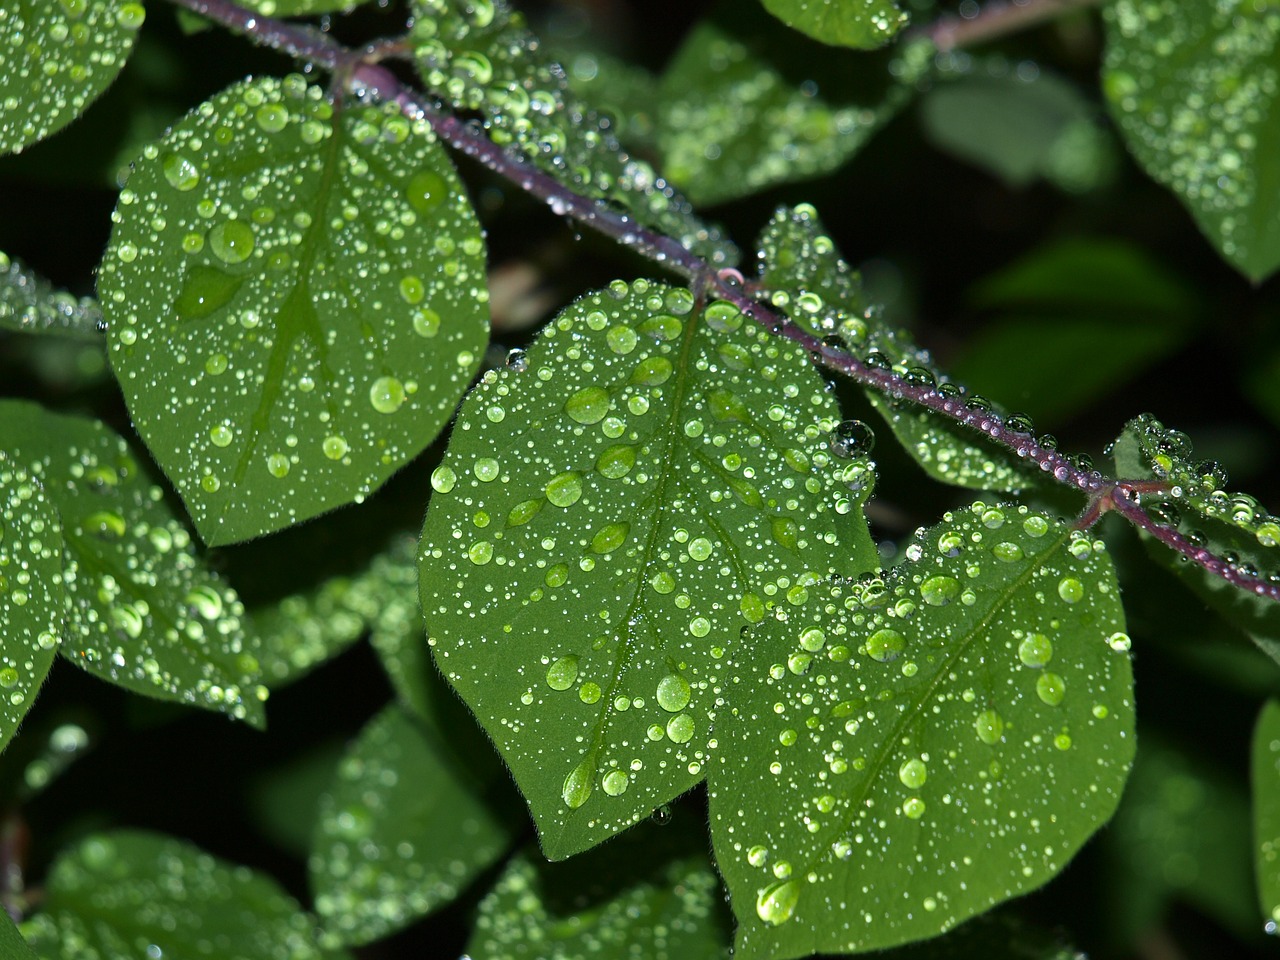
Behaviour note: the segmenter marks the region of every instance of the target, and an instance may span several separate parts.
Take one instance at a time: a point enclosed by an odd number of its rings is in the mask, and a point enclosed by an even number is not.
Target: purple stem
[[[945,395],[932,386],[912,384],[898,373],[868,364],[843,349],[832,346],[749,295],[748,290],[673,239],[649,229],[599,201],[579,195],[520,155],[497,146],[478,126],[461,121],[398,80],[389,70],[313,29],[257,15],[228,0],[170,0],[249,37],[254,42],[277,49],[334,72],[354,94],[396,102],[407,117],[424,120],[442,140],[545,203],[558,215],[569,217],[632,248],[692,281],[700,289],[732,303],[763,327],[802,346],[816,362],[890,398],[906,400],[970,428],[1024,460],[1032,461],[1058,482],[1090,495],[1091,510],[1113,508],[1129,521],[1214,574],[1243,589],[1280,601],[1280,588],[1247,575],[1189,541],[1178,532],[1158,524],[1099,472],[1082,470],[1061,453],[1040,444],[1033,436],[1010,428],[999,415],[967,405],[964,398]],[[951,23],[947,17],[925,31],[941,49],[991,39],[1073,7],[1082,7],[1098,0],[1028,0],[1021,4],[998,0],[974,18]]]

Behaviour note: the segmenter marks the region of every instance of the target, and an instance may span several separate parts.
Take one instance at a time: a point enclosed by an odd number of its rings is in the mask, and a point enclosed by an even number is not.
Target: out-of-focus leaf
[[[873,49],[886,43],[907,23],[908,17],[893,0],[762,0],[764,7],[789,26],[823,43],[860,49]]]
[[[1280,926],[1280,701],[1270,700],[1263,707],[1254,732],[1251,768],[1253,812],[1253,852],[1258,898],[1268,933],[1275,933]]]
[[[77,297],[57,289],[20,262],[0,252],[0,329],[34,333],[48,333],[94,341],[101,341],[101,310],[95,299],[88,297]]]

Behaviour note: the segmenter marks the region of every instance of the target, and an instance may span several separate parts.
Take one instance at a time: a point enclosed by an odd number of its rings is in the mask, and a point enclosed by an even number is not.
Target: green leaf
[[[6,51],[0,65],[0,154],[16,152],[53,134],[77,117],[116,77],[128,57],[146,15],[142,3],[119,0],[15,0],[0,7],[0,49]]]
[[[505,819],[481,801],[482,783],[470,782],[403,708],[392,704],[371,721],[339,764],[335,779],[321,799],[321,810],[309,860],[311,886],[329,941],[348,945],[363,944],[383,937],[450,903],[470,881],[504,854],[522,825],[518,819]]]
[[[659,120],[657,139],[665,173],[699,204],[713,204],[749,195],[771,185],[813,177],[839,167],[857,151],[914,95],[913,76],[891,77],[888,60],[814,49],[812,43],[794,35],[780,35],[775,23],[763,16],[770,33],[752,31],[755,21],[739,2],[731,2],[723,15],[694,27],[664,72],[657,98]]]
[[[610,120],[573,95],[562,67],[549,58],[521,15],[504,0],[412,0],[413,26],[411,36],[417,69],[428,89],[458,110],[483,112],[487,134],[495,143],[516,148],[525,158],[578,194],[619,205],[639,223],[672,237],[716,266],[729,266],[737,261],[737,250],[718,228],[703,223],[694,213],[691,205],[643,160],[629,155],[618,142]]]
[[[884,960],[1087,960],[1087,954],[1063,939],[1063,934],[1038,927],[1005,910],[986,914],[968,921],[945,936],[909,945],[884,955]]]
[[[467,953],[473,957],[511,960],[689,960],[728,960],[730,924],[717,877],[693,830],[678,831],[679,847],[664,835],[672,829],[646,823],[621,839],[564,864],[549,864],[533,850],[512,859],[490,894],[481,902]]]
[[[823,43],[860,49],[873,49],[887,43],[908,21],[907,14],[899,9],[894,0],[761,0],[763,7],[790,27],[794,28]]]
[[[733,683],[723,668],[744,627],[765,617],[769,606],[801,604],[814,585],[832,575],[854,575],[879,566],[852,484],[869,494],[872,476],[864,461],[834,462],[827,445],[838,415],[833,399],[800,350],[752,325],[728,302],[696,310],[691,292],[640,280],[585,297],[552,321],[518,365],[489,373],[464,404],[443,464],[436,469],[422,540],[422,606],[437,663],[495,741],[531,808],[548,858],[563,859],[626,828],[703,779],[713,721]]]
[[[1269,933],[1274,933],[1280,924],[1280,702],[1273,699],[1265,704],[1259,716],[1253,737],[1251,771],[1253,810],[1253,854],[1259,902]]]
[[[1093,238],[1054,243],[978,283],[970,297],[975,306],[995,314],[977,334],[968,338],[952,368],[956,378],[989,396],[1006,398],[1040,421],[1063,421],[1158,363],[1183,343],[1202,307],[1195,290],[1137,248],[1121,241]],[[1040,389],[1046,382],[1055,384],[1051,392]]]
[[[180,958],[214,955],[242,960],[320,960],[314,920],[267,875],[220,860],[185,842],[145,831],[120,831],[93,835],[59,856],[49,872],[41,912],[31,919],[26,934],[39,953],[50,960],[82,960],[87,955],[111,958],[139,957],[141,947],[158,949],[157,956]]]
[[[318,88],[295,76],[238,83],[191,113],[143,156],[120,197],[116,222],[98,281],[107,316],[111,360],[138,429],[179,491],[206,543],[221,544],[260,536],[364,497],[437,437],[479,364],[486,337],[487,295],[482,234],[457,174],[424,122],[409,122],[394,106],[333,108]]]
[[[19,262],[0,252],[0,330],[37,333],[50,333],[80,339],[100,341],[101,310],[96,301],[90,297],[77,298],[68,293],[54,289],[48,282]]]
[[[6,911],[0,911],[0,936],[0,951],[7,960],[38,960],[37,956],[23,937]]]
[[[241,5],[267,16],[280,17],[301,16],[339,11],[348,12],[371,1],[369,0],[241,0]]]
[[[150,482],[124,440],[97,421],[48,413],[30,402],[0,400],[0,448],[38,480],[61,517],[67,629],[60,649],[63,656],[101,678],[138,693],[225,713],[261,727],[267,690],[260,685],[259,642],[246,628],[241,601],[222,579],[207,569],[161,490]],[[59,631],[58,623],[47,623],[44,630]]]
[[[36,694],[52,664],[61,637],[66,597],[63,581],[63,537],[58,513],[49,496],[27,470],[13,463],[0,440],[0,751],[12,740],[21,721],[34,704]]]
[[[1043,178],[1070,192],[1087,192],[1109,179],[1115,168],[1114,149],[1099,125],[1094,107],[1075,86],[1049,73],[1037,72],[1032,80],[1017,75],[964,77],[935,87],[922,99],[920,118],[926,136],[941,149],[995,175],[1011,187],[1021,188]]]
[[[739,922],[735,955],[746,960],[879,949],[936,935],[1010,897],[1035,889],[1056,875],[1116,806],[1133,754],[1132,676],[1115,572],[1101,542],[1024,508],[976,504],[917,534],[902,564],[880,578],[825,586],[817,603],[762,623],[734,657],[742,692],[717,720],[717,757],[708,775],[713,843]]]
[[[842,348],[867,361],[931,382],[961,398],[963,391],[936,369],[928,352],[918,348],[906,331],[892,327],[864,294],[860,277],[841,257],[811,204],[777,211],[759,239],[760,283],[772,293],[773,304],[799,325],[822,337],[834,337]],[[1032,482],[1031,470],[1009,451],[986,441],[981,435],[946,418],[867,390],[866,396],[884,418],[906,451],[928,474],[943,482],[963,487],[1001,491],[1019,490]],[[968,401],[992,406],[975,396]]]
[[[1226,260],[1256,282],[1268,276],[1280,263],[1280,124],[1275,123],[1280,29],[1280,11],[1273,5],[1230,0],[1213,3],[1145,3],[1140,0],[1116,0],[1103,6],[1108,35],[1102,85],[1129,149],[1149,175],[1172,190],[1190,211],[1201,229]]]

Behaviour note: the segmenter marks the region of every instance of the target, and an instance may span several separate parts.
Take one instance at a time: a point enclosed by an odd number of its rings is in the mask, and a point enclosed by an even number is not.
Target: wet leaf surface
[[[1275,933],[1280,926],[1280,702],[1271,699],[1263,706],[1254,732],[1252,748],[1253,852],[1259,904],[1269,933]]]
[[[907,22],[907,14],[901,10],[893,0],[761,0],[765,8],[789,26],[827,44],[852,47],[858,49],[872,49],[888,42]]]

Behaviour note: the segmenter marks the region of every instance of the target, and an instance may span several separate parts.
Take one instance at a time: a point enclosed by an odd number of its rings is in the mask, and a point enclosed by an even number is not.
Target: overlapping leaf
[[[516,148],[539,167],[581,195],[618,204],[638,221],[674,238],[715,265],[733,265],[738,251],[719,229],[697,219],[689,203],[646,162],[623,151],[609,121],[576,99],[566,84],[563,68],[545,55],[537,38],[505,0],[413,0],[414,24],[412,34],[418,70],[428,88],[458,109],[482,111],[489,136],[497,143]]]
[[[8,453],[10,467],[20,467],[37,480],[60,517],[63,537],[62,576],[66,592],[66,631],[60,651],[67,659],[113,683],[146,695],[187,703],[261,724],[266,690],[260,684],[259,641],[245,626],[243,606],[235,593],[200,561],[187,531],[164,500],[163,492],[148,480],[124,440],[97,421],[52,414],[27,401],[0,401],[0,449]],[[38,629],[60,636],[61,617]]]
[[[1280,124],[1274,122],[1280,88],[1280,10],[1274,4],[1235,0],[1206,3],[1146,3],[1139,0],[1118,0],[1103,7],[1108,33],[1102,85],[1131,152],[1152,177],[1169,187],[1189,209],[1200,228],[1226,259],[1254,281],[1267,277],[1280,263]]]
[[[723,904],[719,881],[696,835],[702,828],[701,821],[691,830],[645,824],[616,841],[564,864],[549,864],[534,850],[513,858],[490,894],[481,902],[467,953],[474,957],[521,960],[723,960],[729,956],[729,918]]]
[[[465,403],[444,461],[436,471],[422,539],[422,606],[437,663],[498,745],[533,811],[547,856],[559,859],[598,843],[699,782],[709,757],[713,720],[737,688],[725,665],[743,628],[764,618],[772,605],[800,605],[826,577],[854,575],[879,566],[860,509],[873,481],[864,463],[834,461],[827,445],[839,412],[800,350],[749,324],[733,306],[719,301],[697,311],[690,292],[643,281],[617,282],[562,312],[518,364],[488,375]]]
[[[436,437],[477,367],[486,338],[487,295],[481,230],[451,163],[424,123],[407,121],[392,105],[336,109],[300,76],[239,83],[192,112],[143,156],[120,197],[114,230],[98,281],[108,325],[111,359],[139,431],[181,494],[206,542],[225,543],[265,534],[365,496]]]
[[[0,949],[9,960],[38,960],[37,956],[32,950],[6,912],[0,918]]]
[[[100,339],[101,310],[96,301],[87,297],[79,298],[53,288],[47,281],[5,254],[0,253],[0,329],[42,333],[47,332],[87,339]]]
[[[392,704],[371,721],[339,764],[336,777],[323,798],[309,863],[311,886],[330,941],[355,945],[379,939],[452,901],[460,891],[507,849],[522,826],[519,818],[504,817],[483,802],[484,781],[467,779],[475,771],[461,769],[442,748],[441,731],[426,731],[403,708]]]
[[[1253,853],[1259,904],[1270,933],[1280,929],[1280,703],[1272,699],[1266,703],[1258,719],[1253,738],[1251,768],[1253,811]]]
[[[907,333],[888,324],[863,294],[859,275],[842,259],[811,206],[805,203],[791,209],[779,209],[760,237],[760,282],[771,291],[774,305],[803,327],[825,337],[835,337],[840,346],[869,363],[892,368],[920,384],[935,385],[959,399],[964,393],[934,368],[929,354],[916,346]],[[1026,468],[1007,450],[984,441],[980,435],[945,418],[869,390],[866,395],[884,417],[908,454],[936,479],[963,487],[1004,491],[1024,488],[1032,480]],[[977,396],[967,396],[967,402],[990,410],[992,405]]]
[[[10,741],[21,721],[34,704],[36,694],[52,664],[61,637],[66,598],[63,584],[62,532],[57,510],[39,483],[26,470],[12,462],[0,444],[0,751]]]
[[[883,948],[932,936],[1052,878],[1115,809],[1133,754],[1132,674],[1114,570],[1101,542],[1020,507],[975,504],[920,534],[906,550],[906,562],[880,578],[826,586],[813,604],[757,626],[732,659],[743,693],[718,717],[716,754],[709,773],[712,837],[739,923],[735,956],[784,958]]]
[[[765,8],[789,26],[827,44],[852,47],[858,49],[871,49],[887,43],[907,22],[907,15],[891,0],[761,0]]]
[[[87,955],[114,958],[148,955],[168,957],[220,956],[252,960],[324,960],[317,946],[315,921],[268,876],[218,859],[185,842],[142,831],[118,831],[88,837],[56,859],[47,880],[41,912],[30,920],[24,930],[42,957],[52,960],[82,960]]]
[[[18,0],[0,5],[0,48],[6,53],[0,60],[0,154],[15,152],[56,132],[77,117],[113,81],[124,65],[145,18],[144,5],[136,0],[83,0],[56,2],[45,0]]]

